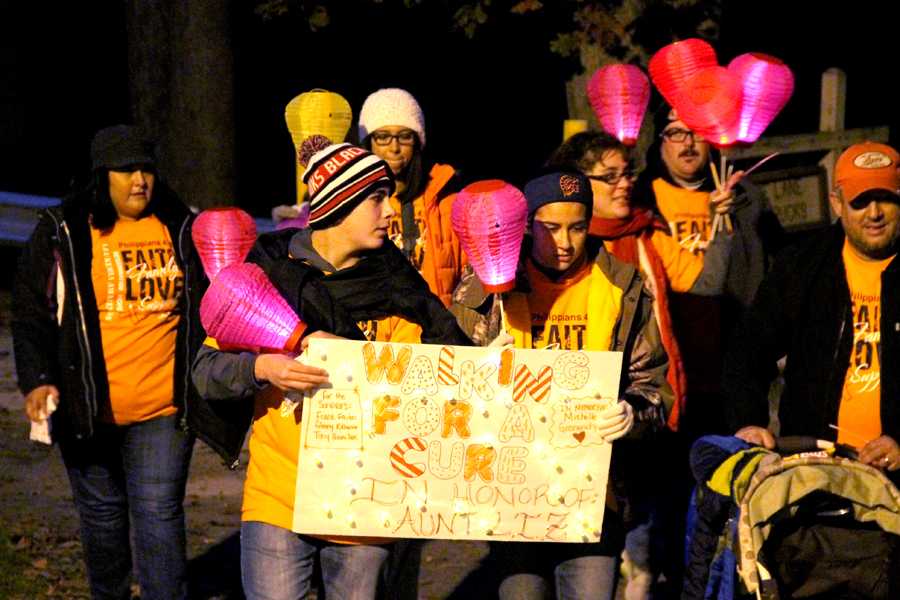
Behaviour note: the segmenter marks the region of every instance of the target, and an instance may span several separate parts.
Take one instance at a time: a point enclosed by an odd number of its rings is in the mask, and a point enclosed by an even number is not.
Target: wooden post
[[[845,121],[846,95],[846,74],[841,70],[834,67],[825,71],[822,76],[820,119],[820,132],[832,132],[844,130]],[[833,184],[833,172],[838,156],[842,149],[832,149],[819,163],[826,169],[829,191]]]

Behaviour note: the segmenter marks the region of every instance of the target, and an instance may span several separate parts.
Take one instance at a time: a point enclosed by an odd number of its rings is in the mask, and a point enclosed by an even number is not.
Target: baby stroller
[[[735,437],[705,436],[696,442],[691,451],[691,467],[697,483],[689,514],[685,579],[682,600],[758,598],[764,600],[793,598],[832,599],[900,599],[900,492],[879,470],[857,462],[854,449],[809,438],[780,438],[776,452],[750,445]]]

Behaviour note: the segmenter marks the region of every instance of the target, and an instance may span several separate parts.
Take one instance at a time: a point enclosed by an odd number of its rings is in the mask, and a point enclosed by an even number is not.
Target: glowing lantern
[[[515,187],[500,180],[486,180],[470,184],[457,194],[451,213],[451,224],[472,266],[487,292],[498,293],[510,290],[514,287],[516,271],[521,244],[525,232],[527,217],[527,205],[524,195]]]
[[[670,44],[657,51],[651,58],[648,65],[650,76],[653,82],[670,106],[675,106],[679,94],[688,80],[700,70],[718,65],[714,49],[705,41],[695,38],[691,38]]]
[[[315,89],[296,96],[285,106],[285,119],[295,147],[299,149],[304,141],[311,136],[318,135],[324,136],[334,143],[341,143],[348,133],[352,119],[352,111],[348,101],[338,94],[320,89]]]
[[[615,64],[598,69],[588,83],[587,92],[590,103],[599,121],[605,130],[627,145],[635,145],[650,97],[650,83],[641,69],[633,65]]]
[[[202,212],[196,219],[192,227],[192,237],[207,276],[212,281],[225,266],[242,262],[254,244],[257,234],[256,224],[252,217],[244,211],[233,207],[210,208]]]
[[[294,351],[298,345],[306,326],[297,316],[287,302],[280,294],[259,266],[251,263],[241,263],[223,268],[204,294],[200,307],[201,321],[207,333],[223,345],[248,349],[267,348]]]
[[[677,98],[674,107],[679,117],[691,130],[700,135],[715,146],[722,147],[736,143],[743,96],[741,83],[736,75],[724,67],[715,66],[703,69],[694,74],[685,84],[684,88]]]
[[[751,143],[756,141],[788,101],[794,89],[794,78],[790,69],[781,61],[774,57],[757,53],[747,53],[736,57],[728,66],[728,70],[736,75],[742,83],[743,97],[737,136],[740,141]]]
[[[310,208],[308,202],[305,202],[299,206],[299,213],[297,217],[295,217],[283,220],[276,225],[276,230],[281,230],[290,228],[303,229],[308,226]]]
[[[298,160],[301,155],[304,141],[313,136],[322,136],[334,143],[340,143],[344,141],[352,122],[352,111],[349,102],[339,94],[320,89],[315,89],[296,96],[285,106],[285,120],[293,142]],[[297,203],[301,203],[307,188],[301,179],[305,167],[298,164],[296,169]]]

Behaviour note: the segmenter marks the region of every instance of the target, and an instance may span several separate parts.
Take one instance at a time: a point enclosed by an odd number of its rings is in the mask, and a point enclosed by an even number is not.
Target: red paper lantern
[[[242,262],[255,242],[257,233],[255,222],[251,216],[244,211],[233,207],[210,208],[202,212],[196,219],[192,227],[192,238],[208,278],[212,281],[220,270],[226,266]]]
[[[603,128],[627,145],[635,145],[650,97],[650,82],[641,69],[633,65],[615,64],[599,68],[587,84],[587,93],[591,106]]]
[[[751,143],[756,141],[791,97],[794,87],[794,77],[790,69],[780,60],[774,57],[758,53],[747,53],[736,57],[728,66],[728,70],[736,75],[742,83],[743,99],[737,136],[740,141]]]
[[[458,193],[454,201],[451,214],[451,226],[457,235],[469,261],[487,292],[498,293],[510,290],[514,287],[516,270],[522,241],[525,232],[527,217],[527,205],[524,195],[515,187],[500,180],[485,180],[468,185]]]
[[[268,348],[295,352],[306,326],[297,316],[287,302],[280,294],[259,266],[251,263],[241,263],[224,267],[212,282],[201,300],[200,311],[201,322],[208,334],[217,340],[219,344],[237,348],[249,349]]]
[[[670,44],[657,51],[651,58],[648,67],[651,79],[670,106],[675,106],[677,98],[687,80],[700,70],[717,65],[717,59],[714,50],[711,45],[701,39],[692,38]]]
[[[736,142],[742,103],[742,85],[737,76],[724,67],[714,66],[700,70],[687,81],[683,90],[678,96],[674,106],[679,118],[689,128],[717,147],[727,146]]]

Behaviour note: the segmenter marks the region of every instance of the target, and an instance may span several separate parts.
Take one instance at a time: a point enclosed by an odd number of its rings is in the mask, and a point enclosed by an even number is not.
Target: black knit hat
[[[91,146],[92,170],[109,169],[114,170],[134,165],[140,165],[154,167],[156,162],[153,151],[153,144],[144,133],[136,127],[127,125],[116,125],[99,130],[94,137]]]

